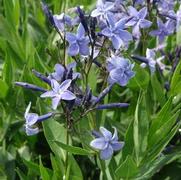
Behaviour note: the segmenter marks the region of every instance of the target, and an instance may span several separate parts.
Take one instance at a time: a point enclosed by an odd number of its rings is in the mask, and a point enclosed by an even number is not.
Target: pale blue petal
[[[138,21],[134,19],[136,18],[133,18],[131,19],[124,25],[129,27],[130,26],[134,26],[137,22]]]
[[[83,23],[80,23],[77,30],[77,39],[80,39],[85,36],[85,30],[82,24]]]
[[[107,16],[108,22],[111,28],[114,28],[115,27],[115,23],[114,16],[112,13],[108,13]]]
[[[149,28],[151,25],[153,23],[149,21],[144,19],[141,19],[139,22],[140,27],[143,28]]]
[[[77,43],[72,43],[74,44],[70,44],[68,48],[68,54],[71,56],[76,56],[79,52],[79,47]]]
[[[48,91],[40,95],[42,96],[39,97],[44,98],[48,97],[52,97],[56,96],[56,93],[55,92],[51,90],[52,91]]]
[[[100,127],[100,131],[106,140],[111,140],[112,138],[112,133],[105,128],[104,127]]]
[[[136,24],[136,26],[134,26],[132,31],[134,38],[135,36],[138,40],[140,38],[141,34],[139,27],[139,24]]]
[[[112,33],[110,29],[110,28],[106,28],[101,31],[101,32],[104,36],[109,37],[113,36],[112,35]]]
[[[30,110],[31,106],[31,102],[30,101],[26,109],[24,116],[25,119]]]
[[[129,5],[128,10],[129,14],[132,16],[137,16],[138,14],[138,12],[134,7],[130,6]]]
[[[30,126],[25,126],[25,130],[27,135],[29,136],[34,135],[38,133],[39,133],[39,128],[38,127],[34,128],[28,127]]]
[[[89,55],[89,54],[90,50],[89,52],[89,47],[87,43],[88,42],[80,42],[79,45],[79,52],[80,54],[85,56]]]
[[[160,31],[158,30],[154,30],[150,32],[149,35],[154,36],[158,36],[160,33]]]
[[[113,154],[113,149],[110,144],[106,149],[102,150],[101,150],[100,154],[100,158],[103,160],[106,160],[111,158]]]
[[[123,30],[119,30],[119,36],[123,41],[127,42],[132,40],[132,37],[131,33],[127,32],[129,31]]]
[[[55,111],[56,110],[61,99],[60,97],[55,97],[53,98],[52,99],[52,107]]]
[[[65,70],[63,66],[60,64],[56,64],[55,66],[55,70],[58,75],[62,76]]]
[[[97,9],[96,9],[92,11],[91,16],[94,17],[95,17],[99,16],[103,13],[101,12]]]
[[[145,7],[141,9],[138,13],[139,20],[140,19],[144,19],[146,17],[147,13],[147,8]]]
[[[124,29],[126,21],[128,20],[124,18],[124,19],[119,20],[116,24],[115,27],[116,25],[116,29]]]
[[[51,86],[54,92],[58,93],[60,88],[60,85],[56,80],[52,79],[51,82]],[[52,94],[53,96],[53,93]]]
[[[114,151],[117,151],[122,149],[125,143],[123,142],[113,141],[112,140],[111,145]]]
[[[66,39],[70,44],[71,42],[71,44],[76,42],[77,38],[76,35],[75,35],[71,33],[67,32],[66,35]]]
[[[113,35],[111,38],[113,46],[115,49],[119,49],[123,43],[121,39],[117,36]]]
[[[117,141],[118,139],[118,135],[117,130],[114,126],[113,129],[114,127],[114,133],[111,140],[113,141]]]
[[[73,93],[67,90],[65,90],[61,95],[61,99],[66,100],[74,100],[76,97]]]
[[[75,68],[76,66],[76,62],[75,61],[67,65],[67,69],[69,70]]]
[[[104,137],[99,137],[101,138],[97,138],[91,141],[90,146],[96,149],[101,150],[105,149],[108,145],[108,143],[106,142]]]
[[[70,79],[66,79],[68,80],[63,81],[60,86],[60,91],[63,92],[69,88],[71,84],[72,80]]]
[[[33,113],[28,113],[26,116],[26,124],[30,126],[34,125],[37,121],[39,116],[37,115],[39,114]]]

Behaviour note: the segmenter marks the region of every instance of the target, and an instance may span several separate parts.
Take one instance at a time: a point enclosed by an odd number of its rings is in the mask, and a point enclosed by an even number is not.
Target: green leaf
[[[62,141],[60,142],[65,143],[66,141],[66,130],[63,125],[52,119],[47,120],[49,121],[45,121],[41,124],[43,124],[44,133],[48,143],[53,152],[60,158],[63,159],[65,159],[65,154],[64,150],[63,150],[60,148],[59,147],[55,142],[56,141]]]
[[[68,158],[69,162],[69,167],[70,167],[69,171],[66,175],[66,177],[70,177],[67,179],[76,180],[83,180],[83,176],[80,168],[78,164],[74,158],[70,153]]]
[[[165,100],[164,88],[158,80],[156,74],[153,74],[151,77],[151,82],[154,95],[155,93],[156,98],[159,102],[161,105],[162,107],[165,103],[166,99]]]
[[[169,119],[171,115],[172,99],[171,97],[165,104],[156,117],[156,118],[152,120],[152,122],[149,132],[149,139],[153,136],[158,129]],[[150,143],[149,144],[151,147]]]
[[[166,136],[162,137],[160,141],[156,144],[148,149],[147,153],[143,161],[144,162],[149,162],[149,161],[151,162],[152,161],[161,154],[161,153],[166,146],[176,133],[176,131],[177,133],[180,126],[179,122],[178,124],[176,124]]]
[[[168,164],[176,160],[177,159],[181,158],[181,152],[179,149],[178,151],[171,154],[161,156],[158,158],[154,160],[156,161],[144,163],[145,164],[141,167],[140,168],[140,172],[136,179],[138,180],[149,179],[160,170],[163,166]]]
[[[148,116],[146,109],[146,104],[145,95],[144,93],[140,93],[140,95],[138,99],[136,108],[135,113],[135,117],[133,125],[133,131],[134,147],[136,156],[136,160],[138,166],[143,157],[147,147],[148,128],[149,123]]]
[[[181,61],[180,61],[176,68],[172,77],[171,81],[170,90],[171,88],[170,93],[171,95],[175,95],[181,93],[181,80],[180,82],[181,76]]]
[[[134,150],[134,146],[133,131],[133,121],[132,121],[129,126],[126,132],[125,137],[125,145],[124,145],[122,153],[123,159],[124,160],[126,159],[128,155],[132,155]]]
[[[92,153],[90,151],[83,149],[79,147],[75,147],[70,145],[67,145],[59,141],[55,141],[58,146],[67,151],[73,154],[84,155],[89,155]]]
[[[43,180],[51,180],[52,178],[51,179],[52,175],[52,171],[49,170],[43,166],[41,159],[41,156],[39,159],[39,164],[41,165],[39,165],[41,177]]]
[[[133,91],[137,91],[135,90],[139,91],[140,89],[142,90],[146,90],[149,83],[150,78],[149,74],[146,70],[142,68],[138,65],[135,65],[134,71],[136,72],[135,76],[130,80],[127,86],[133,90]]]
[[[160,128],[156,130],[154,134],[151,137],[150,135],[149,141],[149,145],[150,149],[152,147],[160,141],[161,141],[163,137],[164,137],[169,133],[173,126],[176,122],[176,120],[178,117],[180,113],[180,111],[177,111],[169,120],[164,123],[163,124]]]
[[[181,43],[181,26],[179,25],[178,29],[177,27],[176,36],[176,41],[177,45],[180,45]]]
[[[117,168],[115,172],[116,172],[117,179],[118,178],[130,179],[132,178],[138,173],[138,169],[135,162],[134,161],[131,156],[128,156],[124,162]]]
[[[4,81],[0,79],[0,98],[3,98],[1,99],[5,98],[8,92],[8,88],[9,90],[7,83]]]
[[[24,164],[31,170],[34,175],[40,175],[40,170],[38,164],[36,164],[31,161],[30,161],[23,159]]]

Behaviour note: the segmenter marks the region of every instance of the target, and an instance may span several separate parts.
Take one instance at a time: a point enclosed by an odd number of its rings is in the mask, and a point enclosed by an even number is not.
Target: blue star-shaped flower
[[[108,22],[109,26],[109,27],[104,28],[101,33],[105,36],[110,38],[115,49],[119,49],[120,47],[125,45],[126,44],[130,41],[132,40],[132,36],[128,31],[124,30],[126,21],[126,19],[122,19],[117,22],[115,22],[114,17],[113,18],[112,14],[108,14],[107,17]]]
[[[152,36],[158,36],[159,42],[159,44],[163,43],[164,40],[166,36],[167,36],[173,33],[173,32],[175,28],[175,26],[173,22],[168,20],[165,24],[161,21],[163,20],[157,19],[157,21],[158,29],[156,30],[151,31],[149,34]]]
[[[110,159],[113,154],[113,151],[117,151],[123,148],[124,144],[124,142],[119,142],[118,139],[117,130],[118,129],[114,128],[114,132],[113,136],[112,133],[103,127],[100,127],[100,132],[102,133],[96,132],[94,132],[93,135],[95,135],[96,139],[92,140],[90,144],[90,146],[98,150],[100,150],[100,158],[104,160]]]
[[[151,26],[152,22],[149,21],[145,19],[145,18],[147,14],[147,8],[145,7],[143,8],[139,11],[137,11],[134,7],[130,6],[128,11],[130,15],[130,19],[126,24],[126,26],[133,26],[133,32],[132,32],[134,37],[139,38],[140,38],[141,34],[140,32],[140,28],[147,28]]]
[[[38,114],[34,113],[29,113],[31,106],[31,101],[26,109],[24,116],[25,120],[26,120],[25,125],[25,130],[27,135],[29,136],[37,134],[39,132],[39,128],[36,125],[36,123],[40,122],[49,118],[54,114],[52,113],[50,113],[40,116]]]
[[[72,80],[68,79],[64,81],[60,84],[55,80],[53,79],[52,78],[51,83],[52,90],[46,92],[41,95],[42,98],[51,97],[52,99],[52,107],[55,111],[56,110],[58,105],[62,98],[63,101],[64,100],[71,101],[69,100],[73,100],[77,97],[71,92],[72,91],[66,90],[70,87]]]
[[[97,2],[96,9],[92,11],[91,16],[94,17],[98,17],[101,19],[99,20],[104,20],[106,18],[107,14],[114,6],[115,5],[111,2],[105,2],[102,0],[98,0]]]
[[[89,45],[88,47],[89,42],[89,38],[86,36],[85,35],[85,30],[82,24],[80,23],[79,27],[78,25],[77,33],[76,35],[72,33],[68,32],[66,34],[66,40],[69,42],[68,53],[70,56],[75,56],[79,53],[84,56],[89,55]]]
[[[128,81],[136,74],[132,70],[134,66],[134,64],[131,64],[128,59],[125,59],[121,57],[115,56],[114,57],[108,58],[107,63],[107,69],[109,72],[109,83],[114,84],[112,83],[117,83],[121,86],[123,86],[127,85]]]
[[[55,70],[56,71],[52,73],[47,77],[51,80],[52,79],[54,79],[59,82],[62,81],[63,77],[67,75],[67,73],[68,75],[70,71],[76,67],[76,62],[75,62],[68,64],[66,67],[66,69],[63,65],[59,64],[56,64],[54,68]],[[74,72],[72,74],[72,79],[75,79],[80,77],[81,76],[80,73]]]

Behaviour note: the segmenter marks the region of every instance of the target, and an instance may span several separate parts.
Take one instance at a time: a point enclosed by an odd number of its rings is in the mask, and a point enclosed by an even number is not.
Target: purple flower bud
[[[100,93],[100,94],[93,104],[93,106],[94,106],[100,102],[111,90],[114,84],[115,83],[111,84]]]
[[[147,63],[146,64],[148,63],[148,59],[144,57],[137,55],[132,55],[131,57],[134,59],[143,63]]]
[[[44,115],[40,116],[39,115],[37,122],[40,122],[49,118],[53,116],[55,114],[51,112]]]
[[[96,27],[97,21],[95,17],[89,17],[91,18],[90,21],[90,30],[92,39],[95,40],[96,39],[96,35],[95,30],[96,32]]]
[[[94,137],[97,138],[102,137],[102,134],[95,130],[91,130],[93,131],[91,132]]]
[[[42,8],[44,12],[52,26],[56,27],[55,24],[53,16],[48,7],[44,2],[41,2]]]
[[[47,90],[43,88],[39,87],[35,85],[23,82],[15,82],[15,85],[23,87],[27,89],[30,89],[35,91],[46,92]]]
[[[50,79],[45,76],[39,72],[33,69],[32,71],[34,75],[46,83],[50,85],[51,85],[51,83]]]
[[[101,63],[100,63],[95,59],[93,59],[93,63],[99,67],[99,68],[102,67]]]
[[[102,110],[107,109],[118,108],[127,107],[130,105],[127,103],[112,103],[108,104],[99,105],[95,108],[98,110]]]
[[[89,32],[88,26],[86,21],[84,13],[80,7],[78,5],[77,7],[77,12],[80,19],[81,23],[83,26],[86,32]]]

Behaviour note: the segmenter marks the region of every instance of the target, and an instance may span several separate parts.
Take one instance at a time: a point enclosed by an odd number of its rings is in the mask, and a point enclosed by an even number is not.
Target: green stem
[[[99,158],[100,163],[100,167],[103,175],[103,179],[107,179],[106,170],[105,163],[103,162],[104,161]]]
[[[70,118],[70,114],[68,110],[66,110],[66,126],[67,124],[66,131],[66,144],[69,145],[69,126]],[[65,164],[65,176],[67,174],[68,168],[68,151],[66,151]]]

